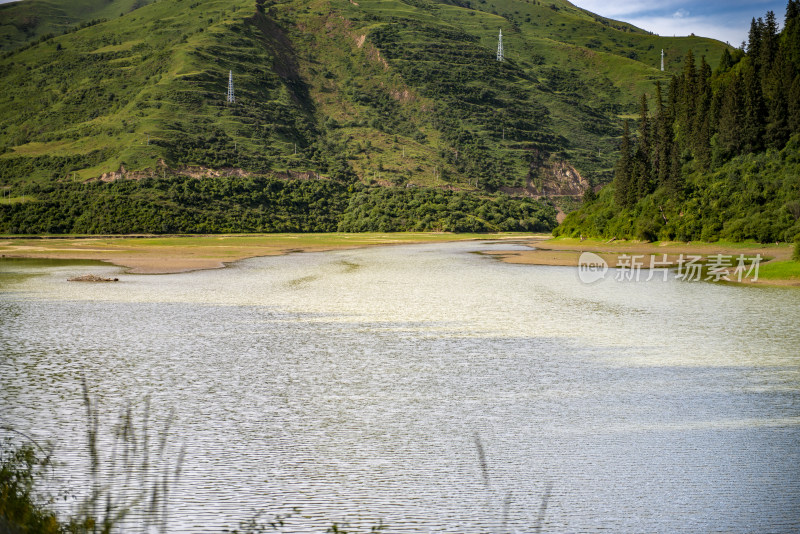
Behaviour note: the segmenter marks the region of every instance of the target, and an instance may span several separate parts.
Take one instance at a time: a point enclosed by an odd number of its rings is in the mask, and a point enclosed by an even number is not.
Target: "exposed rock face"
[[[201,166],[184,166],[169,170],[171,174],[175,173],[183,176],[189,176],[194,178],[219,177],[223,176],[228,177],[243,177],[252,174],[240,168],[235,168],[229,167],[217,169]],[[107,172],[96,178],[86,180],[87,182],[96,181],[110,182],[123,179],[134,180],[139,180],[150,177],[158,177],[162,175],[158,169],[147,169],[140,171],[135,171],[129,172],[122,165],[119,170],[115,172]],[[163,170],[167,169],[166,164],[160,159],[159,165]]]
[[[576,169],[564,161],[558,161],[538,167],[537,172],[532,171],[527,183],[526,190],[530,191],[533,196],[570,196],[577,197],[582,196],[590,186],[589,182],[580,175]]]
[[[508,194],[530,196],[536,198],[545,197],[581,197],[590,186],[589,182],[581,176],[579,172],[565,161],[548,161],[532,163],[525,187],[518,187],[514,188],[504,187],[500,189]]]

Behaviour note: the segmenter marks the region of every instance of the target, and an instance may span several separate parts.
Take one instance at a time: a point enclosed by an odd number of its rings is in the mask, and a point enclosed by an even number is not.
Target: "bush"
[[[656,241],[658,238],[658,234],[660,227],[655,221],[648,219],[641,219],[637,225],[636,238],[641,241]]]
[[[10,440],[6,440],[0,453],[0,532],[33,532],[47,534],[52,534],[81,531],[77,524],[72,524],[70,528],[59,523],[54,512],[47,507],[52,501],[36,495],[34,486],[37,480],[44,476],[51,464],[49,455],[43,454],[30,443],[15,447]]]

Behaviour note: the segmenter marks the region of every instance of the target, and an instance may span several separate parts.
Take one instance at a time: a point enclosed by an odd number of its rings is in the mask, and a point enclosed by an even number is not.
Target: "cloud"
[[[630,17],[625,20],[636,26],[665,37],[680,36],[686,36],[692,33],[699,36],[710,37],[735,46],[740,46],[742,40],[746,38],[749,28],[749,21],[738,24],[730,24],[722,23],[713,17],[688,16],[688,12],[686,15],[666,17]]]
[[[785,12],[786,0],[707,0],[700,2],[685,0],[663,0],[656,2],[649,0],[623,0],[611,2],[607,0],[572,0],[574,5],[598,14],[609,17],[654,16],[665,16],[682,12],[691,12],[707,16],[724,16],[732,14],[746,16],[748,21],[753,17],[763,16],[767,10],[773,10],[778,14]]]
[[[612,18],[629,16],[653,11],[654,5],[652,1],[632,0],[626,0],[611,2],[604,0],[577,0],[572,3],[581,8],[603,16]],[[658,11],[670,11],[680,7],[686,3],[685,1],[673,0],[672,1],[666,0],[658,4]]]
[[[707,0],[700,2],[681,0],[665,0],[655,3],[650,0],[622,0],[618,2],[608,2],[608,0],[573,0],[574,4],[582,8],[600,15],[631,23],[643,29],[665,36],[685,36],[693,33],[699,36],[709,37],[738,46],[747,38],[750,22],[753,17],[763,17],[767,10],[773,10],[781,21],[785,7],[785,0]]]

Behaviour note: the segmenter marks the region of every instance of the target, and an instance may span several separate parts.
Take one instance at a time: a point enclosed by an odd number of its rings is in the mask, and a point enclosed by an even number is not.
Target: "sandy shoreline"
[[[167,274],[198,270],[223,268],[225,264],[248,258],[300,252],[318,252],[359,248],[370,246],[441,242],[486,239],[535,239],[531,234],[498,234],[494,235],[476,234],[420,233],[359,233],[355,234],[274,234],[186,236],[164,237],[147,236],[93,237],[87,236],[73,237],[0,239],[0,256],[7,258],[29,258],[102,261],[125,268],[128,272],[138,274]]]
[[[641,255],[644,270],[649,267],[650,258],[676,266],[682,255],[697,255],[705,257],[720,254],[737,257],[741,254],[752,257],[760,253],[765,265],[791,259],[791,245],[682,243],[643,243],[623,241],[606,242],[599,240],[585,240],[516,233],[492,234],[407,233],[357,233],[353,234],[277,234],[178,236],[128,236],[110,237],[76,236],[72,237],[0,238],[0,258],[30,258],[103,261],[119,266],[134,274],[166,274],[225,267],[229,263],[248,258],[302,252],[319,252],[377,246],[474,240],[505,240],[530,247],[530,250],[497,250],[483,252],[505,262],[515,264],[577,267],[581,252],[594,252],[606,261],[609,267],[618,267],[620,255]],[[800,287],[800,276],[765,277],[749,284]]]

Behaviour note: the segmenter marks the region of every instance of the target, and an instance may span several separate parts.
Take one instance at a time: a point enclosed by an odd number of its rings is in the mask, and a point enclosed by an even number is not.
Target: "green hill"
[[[72,0],[68,2],[55,0],[24,0],[0,5],[0,50],[13,50],[38,39],[54,34],[59,34],[84,24],[123,15],[149,3],[152,0]]]
[[[139,177],[148,175],[257,173],[280,177],[318,176],[391,185],[445,186],[493,191],[504,186],[510,193],[534,190],[567,164],[594,183],[610,180],[622,117],[635,112],[637,95],[681,68],[681,59],[690,47],[714,66],[726,45],[704,38],[665,38],[588,13],[562,1],[481,0],[440,3],[424,0],[293,0],[277,3],[249,0],[160,0],[130,12],[137,2],[111,1],[26,0],[4,8],[42,17],[41,27],[55,29],[82,19],[115,14],[104,21],[39,43],[0,59],[0,183],[10,185],[32,180],[83,180],[100,177]],[[234,73],[236,104],[226,105],[228,70]],[[504,33],[506,61],[495,61],[498,30]],[[667,73],[657,70],[661,48],[667,50]]]

